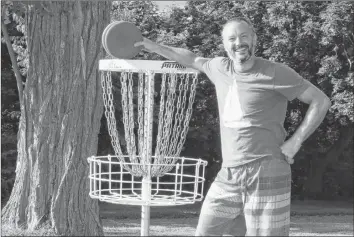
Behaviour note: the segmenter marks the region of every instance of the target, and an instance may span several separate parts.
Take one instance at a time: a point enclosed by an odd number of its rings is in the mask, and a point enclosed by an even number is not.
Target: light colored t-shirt
[[[308,88],[308,82],[292,69],[285,65],[260,58],[256,58],[254,66],[246,72],[238,73],[233,69],[233,62],[228,58],[222,57],[218,57],[209,60],[203,65],[204,71],[209,78],[215,85],[218,102],[220,121],[220,128],[223,162],[222,167],[236,167],[265,157],[284,156],[281,152],[280,148],[286,136],[286,132],[283,126],[286,114],[287,102],[294,99]]]

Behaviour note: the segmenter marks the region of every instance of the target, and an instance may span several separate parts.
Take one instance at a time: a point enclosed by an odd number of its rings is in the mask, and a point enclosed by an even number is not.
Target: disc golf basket
[[[88,158],[90,169],[90,196],[109,203],[142,206],[141,225],[141,236],[149,235],[150,215],[150,206],[170,206],[190,204],[202,200],[203,195],[205,167],[208,162],[195,158],[179,157],[186,137],[192,112],[192,107],[195,97],[198,71],[183,66],[175,62],[163,61],[112,59],[104,59],[99,62],[106,120],[112,146],[116,154],[104,156],[93,156]],[[118,88],[119,93],[118,97],[121,102],[121,120],[115,120],[115,113],[116,109],[113,99],[114,89]],[[118,121],[122,121],[122,131],[118,131],[117,127]],[[158,109],[154,114],[154,106]],[[112,84],[112,78],[117,80]]]

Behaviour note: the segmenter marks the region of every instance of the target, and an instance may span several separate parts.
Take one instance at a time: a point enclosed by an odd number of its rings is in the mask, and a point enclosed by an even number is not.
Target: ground
[[[353,236],[353,215],[343,215],[341,216],[298,216],[292,217],[291,222],[290,236]],[[157,219],[152,219],[151,222],[150,235],[157,236],[193,236],[195,231],[195,227],[197,223],[197,218],[186,218],[164,219],[159,218]],[[106,236],[136,236],[140,235],[140,220],[137,219],[133,220],[129,219],[121,220],[116,220],[108,219],[104,221],[104,231]]]
[[[292,203],[290,236],[353,236],[353,203],[347,202],[296,201],[293,201]],[[151,220],[150,235],[159,236],[193,236],[198,219],[198,215],[200,208],[200,204],[172,207],[151,207]],[[140,235],[140,207],[107,204],[101,203],[101,215],[104,226],[104,231],[106,236],[136,236]]]
[[[290,236],[353,236],[353,202],[303,201],[293,201],[292,203]],[[200,203],[191,205],[168,207],[151,207],[151,218],[150,235],[161,236],[193,236],[197,224],[200,207]],[[100,214],[103,222],[104,230],[106,236],[140,236],[140,206],[127,206],[104,203],[100,203]],[[1,236],[46,236],[51,235],[43,230],[29,233],[23,231],[9,230],[6,226],[2,226]]]

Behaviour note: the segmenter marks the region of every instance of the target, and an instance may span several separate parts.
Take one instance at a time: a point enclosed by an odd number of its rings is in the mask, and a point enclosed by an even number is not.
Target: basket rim
[[[107,155],[105,156],[91,156],[87,158],[88,162],[100,162],[105,163],[120,164],[139,165],[145,165],[149,166],[164,165],[162,166],[171,165],[177,165],[175,164],[153,164],[155,163],[145,164],[119,161],[115,162],[109,159],[111,158],[115,158],[119,159],[119,156],[115,155]],[[200,158],[182,157],[184,156],[179,157],[169,156],[164,156],[164,159],[176,159],[177,161],[178,162],[179,160],[183,162],[178,164],[182,166],[188,166],[200,164],[199,165],[207,166],[208,162]],[[129,155],[124,155],[121,157],[125,158],[129,158],[131,156]],[[184,161],[192,162],[196,162],[194,164],[192,163],[184,163]],[[155,158],[158,156],[152,155],[151,158]],[[142,156],[136,155],[136,157],[140,157]],[[104,159],[108,159],[109,160],[104,160]]]
[[[99,62],[99,71],[110,71],[121,72],[125,71],[136,72],[143,72],[166,73],[179,73],[184,74],[195,73],[199,74],[199,71],[195,69],[186,67],[178,62],[172,61],[168,61],[146,60],[136,60],[114,59],[100,59]]]

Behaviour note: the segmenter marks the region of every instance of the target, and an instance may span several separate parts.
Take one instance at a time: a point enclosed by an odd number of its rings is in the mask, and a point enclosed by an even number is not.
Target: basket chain
[[[111,138],[111,140],[112,146],[116,154],[121,161],[124,162],[123,154],[121,148],[118,135],[115,117],[115,111],[113,102],[112,85],[111,76],[111,72],[109,71],[107,72],[103,72],[101,75],[101,83],[103,91],[103,99],[105,110],[105,114],[107,122],[108,131]],[[130,171],[129,167],[126,165],[123,167],[129,171]]]
[[[121,72],[120,79],[121,83],[122,105],[122,111],[127,153],[131,164],[135,164],[130,167],[125,163],[119,140],[114,111],[112,87],[111,72],[103,72],[101,78],[103,93],[103,98],[109,133],[111,137],[113,147],[116,154],[122,163],[125,169],[135,176],[143,176],[147,175],[149,165],[152,161],[148,157],[144,157],[147,153],[147,138],[151,139],[152,134],[147,129],[148,117],[147,110],[148,106],[153,106],[153,104],[148,104],[148,95],[153,101],[154,97],[153,87],[151,96],[147,93],[149,84],[147,75],[143,72],[139,72],[138,96],[138,155],[137,157],[136,141],[134,130],[133,77],[133,72]],[[197,73],[194,74],[190,89],[187,108],[186,107],[190,81],[190,74],[181,74],[178,79],[178,74],[166,73],[162,73],[161,93],[158,120],[157,140],[155,152],[155,157],[151,171],[151,177],[162,176],[173,168],[170,164],[174,163],[182,150],[186,137],[192,112],[192,108],[195,98],[197,79]],[[176,157],[171,159],[165,157]]]
[[[186,94],[188,90],[188,87],[186,88],[187,90],[184,90],[184,85],[188,85],[189,80],[189,76],[188,73],[186,77],[182,74],[181,76],[180,74],[179,94],[178,98],[176,111],[175,116],[175,125],[174,123],[172,142],[168,153],[172,155],[173,156],[177,156],[176,151],[178,139],[180,135],[181,129],[181,124],[183,120],[183,115],[186,98]]]
[[[189,75],[187,74],[185,80],[184,89],[183,87],[184,92],[182,98],[182,106],[180,100],[177,101],[177,108],[180,108],[181,108],[180,115],[178,118],[178,109],[177,110],[175,118],[175,124],[178,124],[180,122],[177,120],[183,120],[183,115],[185,111],[185,113],[182,132],[180,134],[180,129],[177,128],[173,135],[175,135],[178,139],[178,136],[180,137],[179,142],[177,138],[171,143],[169,148],[170,148],[168,152],[163,153],[163,157],[166,156],[175,157],[179,156],[186,138],[187,133],[192,112],[192,108],[194,101],[196,90],[197,78],[197,74],[194,74],[189,96],[188,106],[186,110],[183,110],[186,101],[189,81]],[[174,167],[169,165],[176,162],[175,158],[171,159],[162,159],[162,163],[161,161],[160,164],[166,164],[165,166],[161,166],[155,175],[157,176],[161,176],[167,172],[168,172]],[[181,76],[180,85],[183,83],[183,78]],[[172,149],[177,146],[176,150]],[[180,92],[179,97],[182,96]]]
[[[145,74],[141,72],[139,74],[138,96],[138,132],[139,152],[139,156],[142,157],[144,153],[145,148],[144,137],[144,76]]]
[[[183,129],[181,133],[180,140],[178,144],[176,154],[179,155],[182,150],[186,137],[188,131],[190,119],[192,114],[193,106],[195,98],[196,92],[197,78],[198,80],[197,74],[194,74],[193,76],[193,80],[191,86],[189,100],[188,106],[184,119],[184,125]],[[187,88],[187,87],[188,86],[184,87]]]
[[[159,130],[158,136],[162,136],[161,139],[156,139],[160,142],[156,147],[160,148],[155,150],[156,159],[158,164],[165,164],[170,161],[164,157],[170,155],[167,153],[170,140],[170,137],[173,119],[172,120],[172,116],[174,108],[175,93],[176,85],[175,87],[176,81],[176,76],[171,75],[168,78],[166,74],[163,74],[164,80],[168,82],[167,84],[169,87],[167,91],[166,98],[166,104],[161,102],[163,97],[161,94],[160,109],[162,105],[165,109],[165,113],[159,114],[161,115],[159,119],[159,124],[163,124],[160,132]],[[160,171],[164,166],[156,167],[154,174],[160,173]]]

